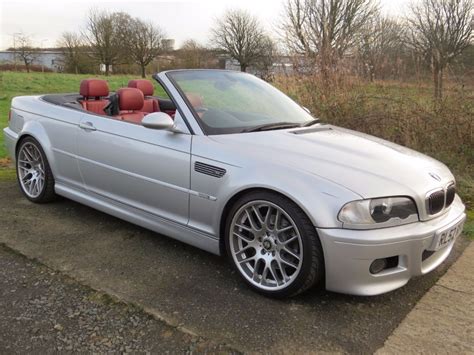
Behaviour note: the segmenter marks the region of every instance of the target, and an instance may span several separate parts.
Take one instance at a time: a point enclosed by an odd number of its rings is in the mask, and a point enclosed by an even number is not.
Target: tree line
[[[441,100],[445,71],[467,51],[473,53],[474,7],[473,0],[427,0],[413,1],[405,18],[383,16],[378,0],[285,0],[283,15],[272,37],[257,18],[247,11],[236,9],[226,11],[212,26],[208,46],[204,46],[193,40],[186,41],[176,53],[179,57],[179,66],[188,68],[218,66],[218,54],[225,54],[239,63],[241,71],[246,71],[250,67],[258,70],[262,76],[269,73],[277,60],[283,56],[292,60],[292,69],[304,73],[319,73],[323,82],[329,86],[332,77],[341,74],[357,74],[370,80],[383,79],[388,75],[396,78],[417,68],[431,72],[434,86],[434,97]],[[126,13],[90,10],[83,31],[63,33],[58,43],[64,54],[66,70],[78,73],[84,70],[82,66],[91,60],[104,66],[106,75],[117,65],[136,65],[144,78],[148,67],[159,55],[168,53],[165,31],[156,24],[133,17]],[[26,37],[16,49],[27,67],[35,57]]]

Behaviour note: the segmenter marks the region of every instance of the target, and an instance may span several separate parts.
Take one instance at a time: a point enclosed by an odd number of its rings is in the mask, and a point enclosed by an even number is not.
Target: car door
[[[126,122],[107,117],[88,114],[81,120],[76,138],[78,164],[86,189],[93,193],[103,197],[153,214],[158,216],[184,224],[188,222],[189,208],[190,166],[191,135],[187,132],[181,133],[146,128],[140,125]],[[181,119],[177,113],[176,122]]]

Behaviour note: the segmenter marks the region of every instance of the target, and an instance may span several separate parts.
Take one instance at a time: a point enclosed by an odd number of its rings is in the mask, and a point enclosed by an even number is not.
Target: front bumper
[[[432,248],[436,232],[465,221],[466,216],[464,212],[465,208],[457,195],[448,212],[430,221],[418,222],[396,227],[368,230],[329,229],[317,228],[324,252],[326,273],[326,290],[357,295],[375,295],[391,291],[405,285],[411,277],[425,274],[431,271],[441,264],[449,255],[453,247],[455,240],[435,252],[427,251]],[[370,273],[369,268],[371,264],[375,259],[385,258],[398,256],[398,265],[387,269],[377,274]]]

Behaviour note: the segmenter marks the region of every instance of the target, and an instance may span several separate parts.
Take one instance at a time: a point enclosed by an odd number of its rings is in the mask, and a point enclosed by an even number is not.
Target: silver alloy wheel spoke
[[[253,240],[254,239],[245,237],[242,235],[236,232],[232,233],[239,238],[246,242],[249,242]]]
[[[44,161],[38,148],[32,143],[25,143],[20,149],[18,155],[17,164],[20,184],[24,192],[31,198],[37,198],[43,191],[45,184],[45,172]]]
[[[300,257],[297,255],[292,251],[289,248],[285,247],[284,246],[283,250],[294,258],[298,260],[299,260]]]
[[[279,290],[287,286],[296,279],[301,269],[303,258],[303,248],[302,239],[295,223],[282,207],[268,201],[251,201],[243,206],[235,213],[230,228],[230,247],[233,258],[239,270],[246,279],[254,285],[265,290]]]

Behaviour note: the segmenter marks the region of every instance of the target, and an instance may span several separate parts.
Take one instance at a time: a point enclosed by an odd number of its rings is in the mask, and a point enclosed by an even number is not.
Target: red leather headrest
[[[87,97],[99,97],[108,96],[109,92],[109,89],[107,81],[99,79],[83,79],[80,84],[80,95]]]
[[[203,101],[201,96],[197,94],[193,93],[186,93],[186,96],[190,103],[193,107],[202,107],[203,105]]]
[[[144,104],[144,97],[143,93],[139,89],[133,88],[122,88],[117,91],[119,98],[119,106],[120,110],[125,110],[130,111],[141,110]]]
[[[143,79],[138,79],[134,80],[130,80],[128,83],[128,87],[131,88],[136,88],[142,91],[145,96],[152,96],[154,91],[154,89],[153,85],[149,80]]]

